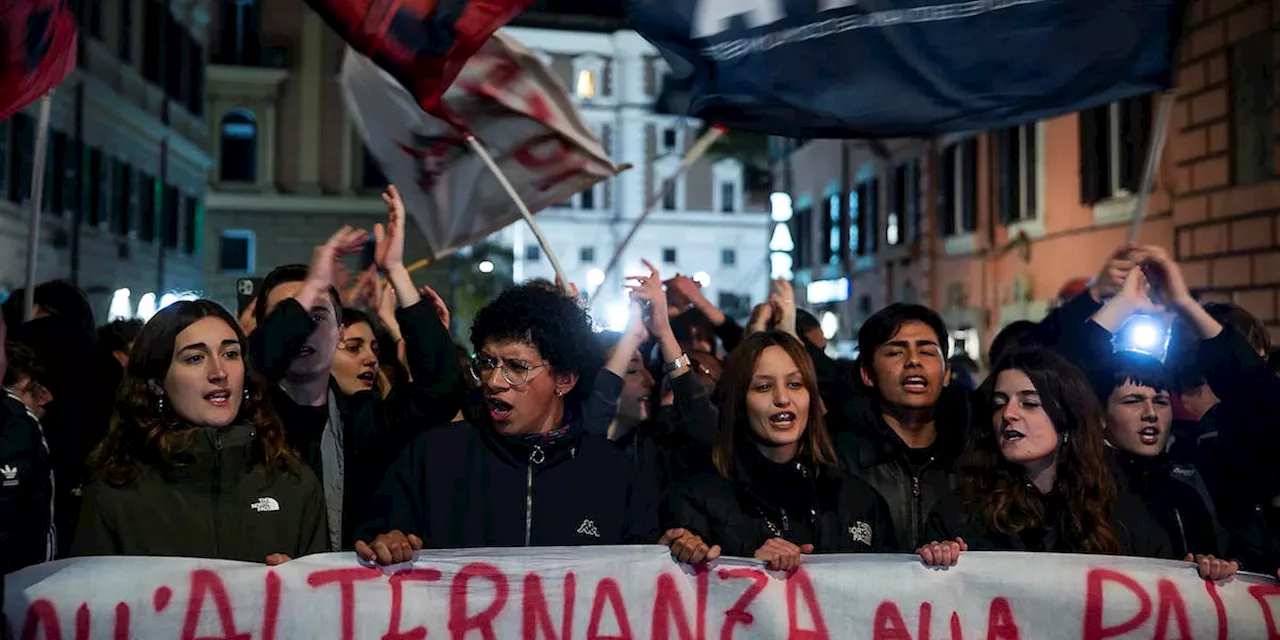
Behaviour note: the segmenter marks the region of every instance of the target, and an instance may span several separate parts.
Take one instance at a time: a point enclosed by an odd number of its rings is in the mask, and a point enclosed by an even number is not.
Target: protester
[[[97,340],[101,348],[115,357],[122,367],[127,366],[128,356],[133,343],[144,324],[142,320],[137,318],[129,320],[117,319],[97,329]]]
[[[87,487],[71,555],[138,555],[198,557],[273,563],[327,550],[323,493],[316,478],[286,443],[284,431],[269,403],[265,384],[252,374],[245,361],[246,339],[233,317],[214,301],[179,301],[157,312],[137,338],[118,397],[109,433],[91,457],[93,479]]]
[[[478,411],[473,423],[461,422],[419,434],[392,466],[370,505],[355,548],[359,557],[382,564],[395,564],[409,559],[416,548],[648,543],[658,539],[653,492],[623,451],[599,436],[585,432],[582,422],[583,404],[603,363],[586,313],[574,300],[540,286],[526,285],[506,291],[478,313],[470,333],[476,354],[469,369],[481,386],[483,412]]]
[[[367,234],[345,226],[315,251],[310,266],[292,265],[278,268],[266,277],[258,290],[258,328],[254,335],[254,358],[272,386],[271,399],[284,424],[288,440],[324,484],[331,549],[351,549],[363,512],[388,466],[419,431],[452,421],[461,405],[461,379],[452,341],[441,319],[448,318],[443,302],[430,289],[426,298],[415,287],[403,263],[405,215],[398,193],[391,186],[383,197],[388,209],[388,225],[376,225],[375,262],[393,286],[401,308],[396,312],[412,376],[391,391],[385,400],[371,390],[346,395],[331,374],[341,335],[341,302],[332,282],[337,259],[363,249]]]
[[[719,438],[713,452],[716,474],[704,474],[674,488],[667,497],[662,520],[669,529],[663,539],[678,560],[695,563],[714,559],[722,553],[765,560],[771,570],[791,570],[797,567],[802,553],[892,552],[897,546],[887,505],[870,486],[839,469],[829,434],[824,427],[815,373],[802,344],[794,337],[795,327],[784,322],[783,331],[753,333],[727,359]]]
[[[14,387],[37,384],[38,371],[28,350],[21,349],[16,343],[5,343],[6,323],[0,318],[0,343],[7,346],[0,350],[0,376],[5,379],[5,390],[0,396],[0,550],[0,577],[25,567],[54,559],[57,550],[54,517],[54,478],[50,454],[39,419],[23,399],[31,390],[15,394]]]
[[[952,565],[965,550],[1049,551],[1173,558],[1168,538],[1137,499],[1115,488],[1103,456],[1103,412],[1085,376],[1063,358],[1048,350],[1017,351],[996,365],[991,403],[994,408],[988,428],[975,429],[973,443],[958,467],[958,494],[945,495],[929,516],[919,553],[927,564]]]
[[[43,421],[45,414],[45,408],[53,399],[52,394],[42,381],[47,379],[48,374],[37,358],[34,352],[21,343],[9,342],[4,346],[8,359],[8,367],[3,376],[3,386],[10,395],[20,400],[28,411],[39,421]]]
[[[380,344],[376,338],[371,320],[362,312],[356,309],[342,308],[341,313],[342,333],[331,369],[331,375],[344,395],[349,396],[362,391],[373,391],[382,397],[386,396],[385,380],[380,375],[381,371],[378,356]]]

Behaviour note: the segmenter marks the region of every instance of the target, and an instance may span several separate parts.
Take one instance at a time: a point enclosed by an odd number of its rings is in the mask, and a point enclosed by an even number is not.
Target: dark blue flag
[[[658,109],[689,115],[726,126],[794,137],[896,137],[1003,128],[1171,87],[1173,54],[1183,18],[1183,0],[629,0],[632,26],[659,48],[673,69]]]

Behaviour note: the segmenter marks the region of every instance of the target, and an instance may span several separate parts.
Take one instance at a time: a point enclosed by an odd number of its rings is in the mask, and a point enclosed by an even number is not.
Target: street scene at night
[[[1272,638],[1280,617],[1280,3],[1254,0],[4,0],[0,21],[0,640],[48,638],[705,638]]]

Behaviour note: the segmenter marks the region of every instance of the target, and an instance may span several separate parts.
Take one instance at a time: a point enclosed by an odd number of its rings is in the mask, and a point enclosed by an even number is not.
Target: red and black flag
[[[525,9],[534,0],[308,0],[309,4],[355,50],[368,57],[402,83],[425,111],[446,119],[441,102],[443,94],[456,78],[469,58],[481,48],[491,35]]]
[[[5,120],[56,86],[75,68],[77,43],[74,17],[64,0],[2,0],[0,4],[0,121]]]

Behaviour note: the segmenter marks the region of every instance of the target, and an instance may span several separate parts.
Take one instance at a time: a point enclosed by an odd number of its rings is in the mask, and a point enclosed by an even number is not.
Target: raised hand
[[[790,282],[780,279],[774,281],[773,293],[770,298],[777,315],[774,319],[777,329],[797,337],[796,326],[797,310],[793,288]]]
[[[375,225],[374,232],[376,243],[374,258],[375,264],[385,272],[391,267],[403,265],[405,229],[405,209],[399,193],[394,185],[388,185],[386,192],[382,193],[382,198],[387,207],[388,221],[385,226],[380,223]]]
[[[423,543],[419,537],[411,534],[407,535],[397,529],[385,534],[379,535],[372,544],[368,544],[363,541],[356,541],[355,550],[358,557],[368,562],[374,562],[385,567],[411,561],[416,550],[422,549]]]
[[[431,300],[432,303],[440,320],[446,329],[450,328],[451,317],[451,313],[447,305],[441,296],[430,287],[424,285],[419,292],[421,297]]]
[[[660,273],[654,265],[647,261],[641,261],[650,272],[648,276],[639,276],[627,279],[636,283],[627,285],[633,299],[644,302],[648,308],[648,315],[652,324],[650,331],[656,333],[663,329],[658,323],[666,321],[669,328],[669,318],[666,298]]]
[[[1179,266],[1162,246],[1145,246],[1138,249],[1135,256],[1141,270],[1147,278],[1156,301],[1162,304],[1181,308],[1197,304],[1188,287]]]
[[[1115,251],[1092,282],[1089,289],[1091,296],[1098,302],[1103,302],[1115,295],[1120,291],[1127,276],[1137,264],[1134,259],[1134,255],[1138,248],[1134,245],[1124,245]]]
[[[755,306],[748,322],[746,331],[747,335],[767,331],[773,323],[775,318],[775,305],[771,302],[766,302]]]
[[[324,244],[315,248],[308,272],[307,280],[304,284],[304,289],[310,289],[314,292],[322,292],[334,285],[334,279],[337,272],[336,263],[340,258],[361,251],[368,236],[368,231],[354,228],[348,225],[341,228]],[[307,304],[303,308],[310,308]]]

